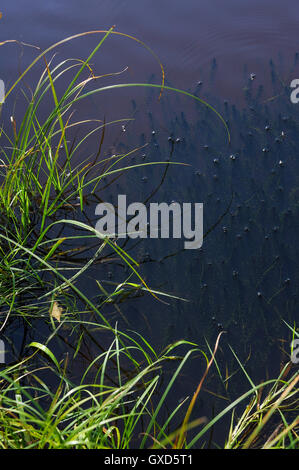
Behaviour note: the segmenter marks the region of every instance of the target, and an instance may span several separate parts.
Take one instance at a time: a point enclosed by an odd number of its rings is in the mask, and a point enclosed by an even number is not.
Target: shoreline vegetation
[[[106,159],[100,159],[101,145],[96,157],[73,165],[74,157],[93,134],[98,133],[103,136],[107,125],[122,124],[123,120],[108,123],[100,122],[74,145],[70,145],[67,137],[69,130],[82,126],[86,121],[73,121],[73,105],[93,94],[120,87],[143,86],[157,88],[162,93],[173,91],[195,99],[215,112],[230,138],[228,127],[222,116],[206,102],[186,92],[165,86],[163,67],[156,55],[143,43],[134,37],[111,30],[82,33],[55,44],[39,55],[6,93],[6,101],[37,61],[44,61],[44,70],[32,94],[25,94],[27,106],[21,123],[11,118],[11,129],[1,128],[0,244],[1,254],[0,277],[1,299],[0,332],[5,345],[10,343],[7,328],[17,324],[24,332],[21,351],[13,361],[0,367],[0,449],[63,449],[193,449],[211,447],[211,432],[220,420],[227,418],[230,423],[223,448],[298,448],[298,373],[289,361],[283,366],[278,377],[255,385],[235,351],[231,350],[237,368],[248,380],[248,391],[227,403],[221,412],[209,420],[193,411],[211,367],[215,369],[224,387],[235,377],[224,377],[217,362],[217,350],[223,338],[220,332],[214,345],[205,348],[185,340],[178,341],[159,352],[138,332],[120,331],[116,321],[112,324],[102,312],[105,306],[139,293],[145,293],[159,300],[171,295],[152,290],[139,273],[138,264],[113,238],[102,236],[88,221],[84,209],[87,198],[91,198],[96,206],[101,200],[98,194],[101,183],[108,177],[150,164],[169,165],[170,161],[134,164],[127,163],[130,154],[114,155]],[[162,75],[161,84],[116,84],[85,91],[86,86],[98,79],[90,64],[94,56],[111,33],[127,37],[145,47],[157,59]],[[129,275],[109,293],[99,281],[100,302],[95,304],[78,286],[78,281],[91,266],[106,259],[107,250],[127,264]],[[69,59],[56,64],[54,58],[46,59],[60,45],[89,34],[102,34],[101,39],[85,61]],[[79,379],[72,380],[69,363],[78,359],[84,335],[100,331],[106,338],[106,347],[91,360]],[[164,417],[167,400],[178,382],[183,369],[192,359],[200,362],[198,386]],[[72,356],[53,353],[52,345],[65,328],[77,337]],[[43,343],[37,340],[29,333],[35,322],[45,322],[49,334]],[[40,118],[40,107],[50,96],[53,107],[44,120]],[[74,75],[59,98],[57,84],[73,71]],[[299,336],[295,326],[286,325],[291,331],[293,339]],[[173,371],[170,377],[163,373],[170,363]],[[79,253],[81,262],[76,262]]]

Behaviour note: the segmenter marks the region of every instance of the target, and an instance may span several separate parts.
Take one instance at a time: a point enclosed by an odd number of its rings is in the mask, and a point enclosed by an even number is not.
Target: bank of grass
[[[86,197],[98,202],[100,185],[106,177],[113,178],[126,171],[153,163],[127,164],[128,154],[115,155],[105,159],[100,156],[105,127],[125,121],[99,122],[77,142],[68,143],[68,131],[87,123],[82,121],[73,122],[72,106],[88,96],[121,86],[150,86],[191,95],[165,86],[163,66],[161,85],[135,84],[111,85],[86,92],[86,85],[98,79],[89,64],[110,34],[120,34],[112,30],[102,33],[102,38],[86,60],[65,60],[55,65],[54,60],[46,56],[60,44],[54,45],[38,57],[7,92],[6,100],[38,59],[44,61],[44,70],[34,90],[24,96],[27,101],[26,111],[20,124],[12,115],[10,132],[2,128],[0,205],[1,221],[0,304],[1,320],[0,333],[4,334],[18,318],[28,330],[37,319],[46,321],[52,331],[44,342],[30,341],[20,357],[0,370],[0,448],[110,448],[115,449],[138,448],[192,448],[208,446],[210,430],[225,416],[233,416],[226,447],[296,447],[298,443],[297,428],[299,420],[289,419],[298,408],[296,393],[297,374],[287,374],[287,365],[277,379],[255,386],[250,378],[250,390],[232,402],[209,423],[203,416],[194,416],[194,406],[211,367],[218,369],[215,357],[220,336],[214,348],[206,353],[196,345],[183,340],[168,347],[161,353],[157,353],[147,340],[139,335],[119,330],[102,312],[105,306],[132,293],[146,292],[158,298],[165,294],[151,290],[139,274],[137,262],[112,238],[102,236],[89,224],[84,212]],[[73,382],[70,377],[67,359],[58,358],[50,347],[62,328],[77,330],[78,326],[97,329],[111,338],[111,342],[101,354],[91,360],[79,381]],[[108,293],[100,282],[101,301],[97,303],[87,297],[78,286],[78,280],[93,264],[108,257],[107,250],[128,265],[130,273],[125,280]],[[201,378],[192,398],[187,397],[164,417],[162,412],[183,368],[195,354],[203,359]],[[99,151],[86,161],[74,162],[79,151],[95,133],[101,133]],[[40,118],[41,105],[50,97],[54,106],[45,119]],[[176,365],[169,382],[165,384],[163,369],[169,361]],[[74,70],[74,74],[62,93],[57,93],[57,83]],[[80,350],[80,334],[74,347],[74,360]],[[271,432],[266,441],[262,433],[270,423]],[[82,315],[82,304],[93,322]],[[246,408],[241,416],[238,409],[245,404]],[[279,421],[272,430],[273,417]],[[214,110],[227,129],[223,118]],[[246,372],[236,355],[239,366]],[[162,165],[170,162],[154,162]]]

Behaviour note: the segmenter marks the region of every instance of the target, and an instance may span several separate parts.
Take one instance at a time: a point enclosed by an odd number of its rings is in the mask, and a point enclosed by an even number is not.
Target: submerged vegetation
[[[161,85],[141,84],[116,84],[91,90],[86,88],[100,78],[93,70],[90,62],[110,34],[120,34],[111,30],[103,33],[103,37],[85,61],[70,59],[56,64],[54,56],[48,62],[46,55],[56,48],[57,44],[38,56],[6,94],[7,99],[24,77],[40,59],[46,64],[35,89],[24,95],[27,105],[21,124],[12,115],[10,131],[5,127],[1,129],[1,176],[0,199],[1,223],[0,302],[1,336],[14,352],[9,362],[0,369],[0,448],[106,448],[117,449],[140,448],[194,448],[215,446],[211,433],[221,418],[229,418],[225,448],[298,448],[298,375],[290,363],[284,364],[278,377],[255,385],[235,352],[231,349],[236,372],[224,375],[216,353],[222,340],[220,332],[212,349],[208,343],[205,348],[184,339],[167,346],[161,354],[138,332],[119,330],[117,317],[108,317],[102,312],[111,305],[122,315],[118,303],[145,292],[157,301],[171,295],[150,288],[139,271],[138,263],[116,240],[101,236],[93,227],[88,208],[101,201],[101,190],[109,176],[112,189],[118,176],[132,169],[157,165],[169,165],[170,161],[132,163],[129,159],[137,149],[103,158],[101,152],[105,130],[109,125],[122,125],[127,121],[99,122],[78,140],[69,141],[73,131],[87,124],[94,125],[93,120],[73,122],[73,106],[93,94],[128,86],[144,86],[183,93],[216,113],[230,139],[226,120],[211,106],[197,96],[165,85],[163,66]],[[226,390],[238,370],[248,379],[249,390],[237,398],[231,399],[221,412],[209,420],[195,412],[197,400],[211,368],[215,370],[222,387]],[[93,265],[100,265],[113,257],[120,259],[128,268],[125,279],[108,292],[102,281],[97,281],[99,292],[95,300],[89,298],[78,282]],[[184,368],[191,360],[199,362],[198,385],[192,398],[186,396],[170,411],[167,407],[167,401]],[[76,157],[89,138],[98,132],[100,144],[96,154],[78,162]],[[53,107],[44,119],[40,110],[43,104],[50,101]],[[16,348],[11,338],[15,330],[22,331]],[[91,356],[85,353],[87,337],[93,346]],[[59,83],[67,78],[69,83],[62,93]],[[293,336],[299,336],[295,327],[290,327]],[[79,357],[85,360],[82,374]],[[166,367],[172,370],[170,378],[165,373]]]

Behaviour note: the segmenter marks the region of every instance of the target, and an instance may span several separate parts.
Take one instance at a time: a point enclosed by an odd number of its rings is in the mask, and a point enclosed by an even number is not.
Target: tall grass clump
[[[167,386],[166,393],[157,401],[156,410],[161,408],[181,369],[192,352],[187,353],[183,359],[175,355],[175,350],[182,346],[184,342],[168,347],[162,355],[158,355],[141,336],[135,338],[114,329],[113,334],[114,338],[106,351],[94,358],[86,369],[77,385],[71,382],[67,375],[67,360],[59,363],[54,354],[46,345],[34,342],[29,345],[32,353],[22,361],[0,372],[0,432],[2,448],[39,448],[124,449],[140,446],[142,430],[146,424],[149,433],[158,434],[165,437],[172,418],[170,416],[162,426],[153,415],[153,403],[155,394],[160,385],[163,362],[178,360],[179,364]],[[43,362],[34,365],[33,358],[38,353],[43,353]],[[41,379],[39,372],[46,368],[47,380]],[[113,383],[107,384],[107,376],[113,376]],[[92,370],[93,382],[86,381]]]
[[[296,410],[298,374],[290,377],[283,370],[278,379],[255,385],[250,379],[250,390],[231,402],[224,410],[211,420],[195,415],[195,405],[210,369],[216,365],[216,354],[221,335],[217,338],[214,350],[203,351],[195,344],[183,340],[167,347],[159,354],[141,334],[118,330],[117,324],[103,314],[104,307],[131,292],[147,292],[156,298],[167,294],[150,289],[138,271],[138,263],[120,245],[115,236],[104,236],[96,230],[85,216],[84,210],[87,199],[99,202],[100,184],[104,178],[118,175],[137,167],[168,162],[129,164],[127,160],[131,152],[102,158],[101,151],[105,127],[125,121],[99,122],[76,142],[70,142],[69,136],[73,130],[87,124],[94,125],[94,120],[74,121],[74,105],[94,94],[122,87],[153,87],[163,93],[167,90],[183,94],[200,102],[214,111],[225,127],[229,138],[228,126],[221,115],[207,103],[185,91],[165,86],[163,67],[157,58],[162,73],[161,84],[111,84],[90,90],[88,86],[99,78],[91,66],[92,59],[111,34],[128,37],[152,52],[145,44],[133,37],[112,30],[94,31],[80,34],[59,42],[40,54],[6,93],[6,102],[38,60],[43,62],[43,71],[36,85],[29,94],[25,92],[26,110],[20,122],[12,115],[9,128],[1,128],[0,204],[1,223],[0,232],[0,334],[4,334],[17,318],[21,319],[24,330],[31,330],[31,340],[23,345],[22,352],[0,369],[0,449],[24,448],[28,449],[61,448],[95,449],[162,448],[194,448],[207,446],[211,429],[225,416],[231,416],[231,426],[226,444],[227,448],[252,447],[264,437],[260,435],[273,418],[280,417],[279,427],[262,445],[266,447],[295,447],[298,443],[297,430],[298,420],[289,421],[285,409]],[[94,263],[112,253],[129,267],[127,278],[108,293],[98,280],[101,295],[100,301],[91,300],[81,289],[78,281]],[[194,356],[200,363],[198,385],[192,397],[185,396],[165,417],[166,404],[184,367]],[[84,36],[101,34],[101,38],[86,60],[66,59],[56,64],[54,56],[48,57],[60,45]],[[89,360],[78,381],[71,378],[85,333],[91,336],[94,331],[105,337],[106,347]],[[64,329],[78,333],[71,357],[55,352],[55,343]],[[95,133],[101,134],[99,151],[91,157],[79,163],[76,157]],[[43,343],[35,339],[35,319],[43,319],[50,331]],[[236,422],[236,415],[245,400],[251,400]],[[170,362],[173,372],[166,381],[164,371]],[[43,118],[45,102],[49,111]]]
[[[65,283],[60,263],[74,259],[74,255],[88,251],[80,243],[91,238],[95,239],[93,247],[98,247],[91,262],[90,251],[85,259],[87,267],[96,259],[104,256],[103,252],[107,246],[127,264],[143,285],[148,288],[137,272],[137,263],[121,249],[115,238],[103,236],[92,228],[84,212],[86,201],[92,197],[95,204],[99,200],[100,184],[107,177],[115,177],[133,168],[155,164],[169,164],[170,162],[146,162],[133,165],[128,163],[128,157],[134,149],[128,153],[102,158],[101,151],[105,129],[110,125],[123,123],[124,119],[108,123],[96,121],[95,126],[76,142],[68,139],[69,133],[88,124],[94,124],[94,119],[74,121],[74,106],[80,101],[94,94],[99,94],[116,88],[138,86],[157,87],[161,94],[166,88],[191,97],[209,107],[218,115],[228,132],[227,125],[220,114],[204,101],[186,92],[165,86],[163,66],[153,52],[137,38],[114,31],[112,27],[109,31],[92,31],[71,37],[57,43],[38,55],[6,93],[6,107],[13,92],[37,62],[44,63],[44,69],[35,87],[30,92],[22,90],[27,106],[21,122],[11,115],[11,129],[2,126],[1,135],[0,213],[2,222],[0,231],[3,269],[5,275],[7,288],[15,293],[17,287],[20,293],[24,288],[29,293],[32,278],[39,289],[44,287],[46,282],[44,273],[49,271]],[[89,64],[111,34],[127,37],[139,43],[148,50],[157,60],[161,69],[161,85],[132,83],[114,84],[86,90],[87,85],[95,84],[99,78]],[[100,35],[101,39],[85,60],[66,59],[56,64],[54,56],[49,57],[59,46],[87,35]],[[79,161],[75,158],[97,132],[102,134],[100,149],[92,157]],[[7,303],[10,307],[17,298],[14,294],[12,299]],[[46,106],[47,112],[45,118],[43,111]]]
[[[208,372],[214,361],[218,340],[210,360],[195,344],[181,341],[168,347],[159,355],[142,336],[133,334],[129,335],[100,325],[113,339],[105,351],[93,358],[77,384],[73,383],[68,376],[68,358],[59,361],[47,345],[33,342],[29,345],[30,353],[23,360],[0,371],[0,448],[49,449],[73,448],[78,449],[190,449],[211,447],[210,432],[223,417],[231,417],[231,424],[225,445],[225,449],[270,448],[298,448],[298,373],[290,374],[290,363],[286,364],[277,379],[264,382],[256,386],[252,382],[249,390],[234,400],[212,419],[192,414],[195,402]],[[192,398],[186,397],[165,415],[161,412],[174,388],[183,368],[192,356],[198,361],[200,356],[208,362],[202,368],[202,377]],[[168,362],[175,364],[171,378],[165,383],[163,372]],[[241,411],[244,402],[247,406]]]

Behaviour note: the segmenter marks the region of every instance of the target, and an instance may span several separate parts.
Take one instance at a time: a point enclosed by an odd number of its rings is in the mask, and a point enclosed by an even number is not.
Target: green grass
[[[206,446],[211,428],[226,416],[231,416],[231,423],[225,448],[229,449],[244,448],[298,448],[298,391],[297,386],[299,378],[298,373],[288,374],[290,364],[286,364],[277,379],[267,381],[257,386],[253,384],[247,392],[233,401],[209,422],[205,417],[192,416],[193,401],[186,397],[165,419],[161,412],[185,365],[194,356],[205,355],[196,345],[182,341],[170,346],[161,354],[157,354],[142,336],[119,332],[116,328],[112,331],[105,326],[96,323],[85,326],[100,327],[113,337],[109,347],[92,360],[84,372],[79,383],[75,384],[68,378],[68,360],[58,360],[47,345],[34,342],[29,345],[31,352],[24,360],[0,371],[0,432],[2,448],[52,448],[100,449],[159,448],[182,448],[189,449]],[[169,361],[175,364],[173,375],[160,391],[163,369]],[[198,392],[214,359],[213,354],[207,367],[202,366],[203,373]],[[188,351],[182,355],[177,353],[187,347]],[[199,429],[197,432],[189,437],[190,430]],[[182,422],[179,427],[176,423],[177,415]],[[239,407],[245,403],[243,413]],[[113,377],[113,384],[106,377]],[[92,374],[93,382],[87,381]],[[270,428],[263,432],[268,424]],[[46,379],[41,378],[41,371]]]
[[[93,360],[84,373],[79,384],[75,385],[70,382],[65,371],[67,365],[59,362],[47,346],[32,342],[30,347],[42,353],[49,363],[33,367],[32,360],[35,353],[20,363],[1,372],[1,393],[0,424],[1,444],[2,448],[110,448],[123,449],[130,448],[133,441],[138,442],[137,428],[140,432],[140,421],[148,418],[148,433],[154,428],[164,437],[166,431],[151,418],[152,398],[159,384],[161,377],[160,371],[163,362],[177,359],[174,355],[175,345],[171,346],[160,356],[141,338],[137,340],[114,330],[114,338],[107,350]],[[47,368],[47,377],[54,375],[57,379],[58,384],[55,389],[39,378],[38,373],[43,366]],[[188,359],[188,353],[177,369],[168,386],[169,391],[183,364]],[[97,369],[93,383],[85,383],[91,369]],[[117,385],[107,385],[106,374],[113,374]],[[131,378],[123,377],[123,362],[127,373],[131,365]],[[161,407],[165,399],[163,396],[156,407]]]

